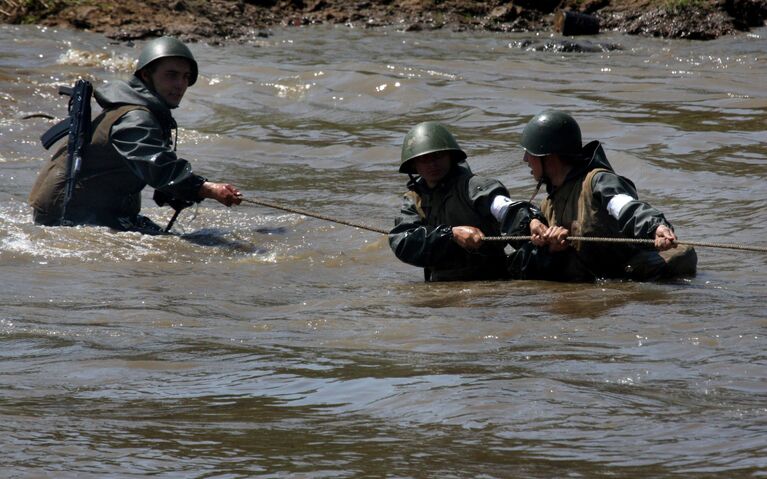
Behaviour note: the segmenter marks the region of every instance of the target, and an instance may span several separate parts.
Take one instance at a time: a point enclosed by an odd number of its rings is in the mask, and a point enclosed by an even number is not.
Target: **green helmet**
[[[146,67],[153,62],[162,58],[171,57],[180,57],[189,60],[191,67],[191,77],[188,85],[191,86],[196,82],[198,74],[198,65],[193,55],[187,46],[176,38],[166,36],[155,39],[147,43],[141,51],[134,74],[138,76],[139,71]]]
[[[582,146],[581,131],[576,121],[567,113],[556,110],[549,110],[536,115],[525,127],[522,134],[521,144],[528,153],[537,156],[543,156],[548,154],[575,155],[581,152]]]
[[[435,122],[423,122],[412,128],[407,134],[403,142],[401,153],[401,161],[399,169],[399,173],[415,173],[415,169],[411,160],[417,157],[431,153],[446,151],[451,152],[452,158],[456,161],[463,161],[467,156],[465,152],[461,149],[452,135],[443,124]]]

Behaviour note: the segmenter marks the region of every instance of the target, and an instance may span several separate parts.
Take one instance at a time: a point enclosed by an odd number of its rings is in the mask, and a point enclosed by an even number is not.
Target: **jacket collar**
[[[594,169],[601,168],[614,171],[607,158],[602,145],[599,141],[595,140],[585,144],[581,151],[584,158],[583,162],[575,166],[570,170],[565,178],[563,185],[584,177],[590,171]],[[548,194],[552,194],[556,189],[547,181],[546,188]]]

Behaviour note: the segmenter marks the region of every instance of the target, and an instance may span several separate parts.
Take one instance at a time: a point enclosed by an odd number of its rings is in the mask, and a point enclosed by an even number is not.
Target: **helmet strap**
[[[531,204],[539,192],[541,187],[543,183],[543,177],[542,179],[538,181],[537,185],[529,201]]]
[[[414,189],[416,184],[419,177],[416,176],[412,173],[408,172],[409,180],[407,184],[408,189]]]
[[[546,184],[548,188],[551,184],[551,180],[547,172],[546,163],[545,159],[546,159],[548,155],[544,155],[546,156],[541,156],[539,160],[541,164],[541,177],[538,184],[538,188],[540,188],[541,184]]]

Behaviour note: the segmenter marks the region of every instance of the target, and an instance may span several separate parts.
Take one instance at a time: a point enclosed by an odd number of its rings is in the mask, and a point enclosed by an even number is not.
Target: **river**
[[[129,76],[141,45],[117,43],[87,32],[1,25],[0,30],[0,384],[0,472],[7,478],[344,478],[767,477],[767,254],[701,247],[696,277],[660,283],[610,281],[587,285],[528,281],[424,284],[420,269],[398,262],[381,234],[251,204],[229,209],[209,201],[181,213],[176,231],[189,235],[150,237],[98,228],[45,228],[34,226],[26,199],[38,169],[49,157],[37,138],[55,122],[29,114],[64,115],[67,100],[55,91],[83,76],[98,84]],[[502,180],[516,199],[528,199],[535,188],[518,143],[526,121],[545,108],[567,109],[580,121],[585,140],[600,139],[615,170],[636,182],[641,197],[666,213],[681,239],[765,246],[767,234],[767,29],[704,43],[604,34],[596,40],[621,44],[624,49],[602,53],[557,53],[520,49],[520,40],[545,36],[475,32],[403,32],[338,26],[277,29],[270,36],[222,46],[191,45],[202,75],[175,112],[179,125],[179,153],[208,179],[235,183],[248,196],[380,228],[391,227],[407,178],[397,172],[400,145],[407,130],[420,121],[439,120],[451,127],[475,172]],[[147,190],[143,212],[164,225],[171,211],[154,206]]]

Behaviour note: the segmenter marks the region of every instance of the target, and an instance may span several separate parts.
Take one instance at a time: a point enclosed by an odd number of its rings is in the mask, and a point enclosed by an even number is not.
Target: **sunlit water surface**
[[[187,236],[150,237],[98,228],[43,228],[34,226],[25,200],[39,168],[49,156],[37,139],[54,121],[21,116],[44,112],[61,119],[67,103],[55,91],[83,76],[99,84],[128,76],[140,47],[110,42],[95,34],[28,27],[0,26],[0,250],[0,469],[3,477],[97,478],[110,477],[441,477],[755,477],[767,477],[767,315],[764,310],[767,254],[701,247],[697,277],[657,285],[614,281],[585,285],[530,282],[424,284],[419,270],[396,261],[383,235],[250,204],[230,209],[208,202],[182,213],[176,231]],[[590,54],[533,52],[515,47],[523,35],[322,28],[275,30],[270,37],[226,46],[191,45],[202,73],[178,110],[180,153],[209,179],[234,183],[248,196],[380,228],[391,226],[407,178],[396,172],[404,132],[419,121],[438,120],[451,126],[476,172],[503,180],[515,198],[529,198],[534,186],[518,143],[524,123],[544,108],[568,109],[581,123],[586,139],[601,139],[616,170],[635,181],[642,197],[665,212],[683,239],[764,246],[767,235],[767,163],[766,30],[704,43],[605,35],[599,39],[623,45],[623,51]],[[147,191],[144,212],[164,224],[171,212],[154,206]]]

